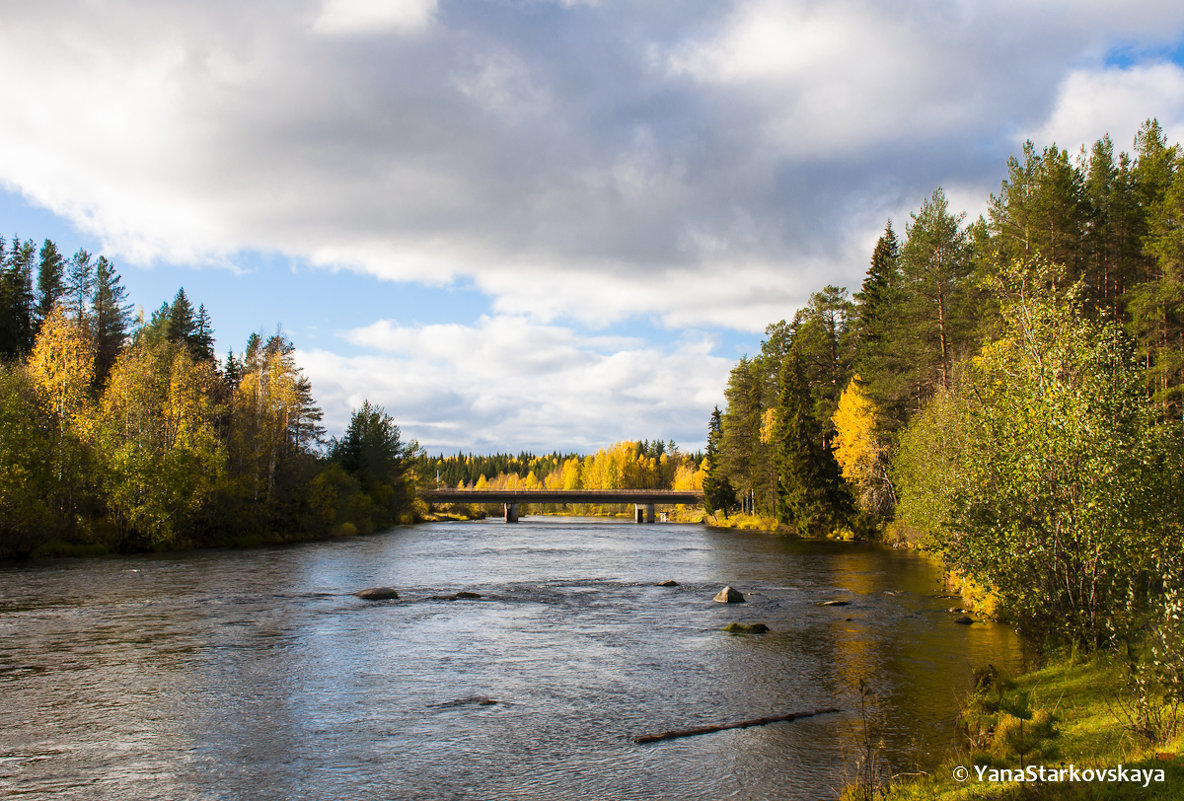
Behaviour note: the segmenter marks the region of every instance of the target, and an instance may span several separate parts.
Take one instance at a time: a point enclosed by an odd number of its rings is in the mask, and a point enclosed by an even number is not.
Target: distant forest
[[[769,325],[760,352],[735,364],[725,389],[726,407],[710,416],[705,484],[709,507],[722,516],[736,510],[767,516],[804,535],[859,534],[919,545],[942,557],[955,574],[993,594],[1007,614],[1030,634],[1093,646],[1113,641],[1180,608],[1184,560],[1184,152],[1150,119],[1134,138],[1134,153],[1117,152],[1108,136],[1076,154],[1028,143],[1006,165],[1005,179],[977,221],[953,212],[940,188],[899,229],[889,222],[874,249],[863,284],[855,295],[832,285],[815,292],[791,320]]]

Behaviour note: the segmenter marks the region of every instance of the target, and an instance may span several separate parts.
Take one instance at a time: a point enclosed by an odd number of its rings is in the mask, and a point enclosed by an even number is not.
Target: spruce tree
[[[190,350],[197,361],[214,361],[214,342],[212,320],[204,305],[200,303],[196,319],[194,332],[189,339]]]
[[[11,360],[23,358],[32,349],[35,329],[34,320],[34,298],[32,288],[32,267],[36,246],[30,241],[23,242],[15,237],[6,256],[0,264],[0,359]]]
[[[167,335],[170,342],[183,344],[188,346],[197,329],[197,325],[194,314],[194,310],[182,286],[178,291],[168,311],[167,324]]]
[[[725,518],[735,505],[735,491],[727,477],[722,465],[720,450],[723,437],[722,424],[722,417],[719,407],[715,405],[710,419],[707,442],[705,474],[703,482],[704,499],[706,511],[713,515],[718,510],[722,510]]]
[[[776,430],[776,458],[778,489],[776,511],[778,522],[795,526],[802,534],[817,534],[833,528],[840,522],[838,470],[830,451],[822,447],[822,429],[812,414],[812,403],[804,365],[799,354],[791,353],[782,368]]]
[[[95,361],[95,381],[98,386],[102,386],[124,345],[127,338],[127,331],[131,313],[131,305],[126,302],[127,293],[115,268],[105,257],[100,256],[95,265],[94,278],[94,289],[92,302],[93,330],[96,348]]]
[[[859,293],[855,294],[853,369],[861,378],[867,391],[883,412],[882,426],[890,431],[900,428],[905,422],[908,391],[908,368],[904,350],[904,328],[906,320],[904,307],[903,279],[900,269],[900,246],[890,220],[875,247],[867,273]]]
[[[66,294],[65,273],[65,261],[52,240],[45,239],[39,253],[39,264],[37,282],[37,302],[35,316],[37,330],[49,315],[53,308]]]
[[[80,248],[71,258],[67,266],[66,295],[68,301],[70,314],[79,322],[85,322],[88,314],[87,301],[91,297],[94,285],[94,266],[91,260],[91,254]]]

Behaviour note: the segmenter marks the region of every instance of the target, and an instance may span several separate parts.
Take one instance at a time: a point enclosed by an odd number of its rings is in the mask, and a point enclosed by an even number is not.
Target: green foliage
[[[1146,411],[1139,370],[1120,335],[1085,318],[1075,290],[1058,296],[1044,287],[1050,282],[1028,277],[1041,268],[1030,264],[998,286],[1003,299],[1004,338],[983,349],[954,393],[921,418],[905,439],[897,458],[910,522],[930,534],[933,547],[958,573],[993,590],[1029,633],[1095,647],[1111,639],[1116,616],[1149,577],[1152,539],[1176,523],[1180,510],[1162,476],[1171,451]]]
[[[962,225],[965,215],[951,213],[944,193],[939,188],[911,218],[906,242],[901,252],[900,263],[903,287],[902,318],[914,397],[921,401],[929,397],[939,388],[949,390],[954,366],[964,353],[973,333],[974,286],[970,279],[973,263],[967,232]]]
[[[342,439],[332,442],[328,455],[348,476],[352,477],[369,497],[380,514],[378,526],[395,522],[399,510],[409,506],[413,493],[407,483],[407,460],[418,448],[413,444],[406,445],[401,442],[399,428],[383,408],[364,401],[362,407],[354,411]]]
[[[54,482],[53,466],[54,462],[50,438],[45,436],[46,421],[37,401],[36,390],[24,367],[0,364],[0,558],[30,554],[40,539],[55,528],[53,512],[48,499],[52,498]]]
[[[781,386],[775,431],[778,489],[777,519],[779,523],[792,525],[801,533],[814,535],[827,533],[840,526],[847,517],[846,498],[840,487],[837,465],[830,450],[824,447],[821,426],[813,416],[803,362],[796,353],[791,353],[781,371]]]
[[[720,409],[715,406],[709,424],[705,464],[705,474],[703,480],[704,506],[709,515],[721,510],[725,519],[729,512],[736,507],[736,493],[721,465],[720,446],[723,439],[722,420]]]
[[[0,556],[76,554],[189,546],[260,543],[371,531],[410,516],[414,504],[405,463],[416,448],[400,444],[394,421],[371,406],[347,435],[342,455],[362,481],[316,452],[324,432],[310,384],[293,359],[294,347],[281,333],[265,340],[253,334],[240,360],[230,355],[221,373],[212,357],[213,326],[203,305],[194,313],[183,290],[128,338],[128,305],[119,274],[108,260],[79,250],[67,265],[49,239],[42,248],[37,304],[31,290],[32,243],[17,240],[12,251],[0,240],[0,279],[18,278],[26,289],[20,318],[37,337],[9,354],[27,363],[0,366]],[[1,279],[0,300],[7,302],[15,296]],[[0,332],[8,336],[11,319],[0,313]],[[398,457],[393,467],[388,457],[393,447]]]

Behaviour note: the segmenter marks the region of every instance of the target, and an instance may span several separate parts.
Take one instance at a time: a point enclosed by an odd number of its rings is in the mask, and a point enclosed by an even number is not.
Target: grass
[[[1064,659],[1015,679],[1001,696],[1025,699],[1035,718],[1051,714],[1055,733],[1033,749],[1044,752],[1026,760],[1026,764],[1054,768],[1117,768],[1163,771],[1164,781],[1149,784],[1105,782],[978,782],[975,766],[1019,769],[1019,757],[996,745],[953,755],[929,775],[904,781],[889,788],[882,797],[896,801],[1045,801],[1099,801],[1105,800],[1178,801],[1184,798],[1184,737],[1177,735],[1170,743],[1154,744],[1139,740],[1128,730],[1121,706],[1125,684],[1122,668],[1104,655],[1085,662]],[[969,769],[969,778],[961,783],[954,779],[955,768]]]

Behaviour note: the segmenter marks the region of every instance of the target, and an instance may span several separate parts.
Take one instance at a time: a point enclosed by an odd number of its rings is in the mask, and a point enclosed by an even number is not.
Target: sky
[[[922,202],[941,186],[955,209],[978,216],[1026,139],[1076,152],[1107,133],[1125,151],[1145,118],[1157,117],[1172,142],[1184,141],[1184,3],[1038,0],[1019,2],[830,0],[770,1],[462,0],[6,0],[0,35],[0,233],[105,255],[116,264],[133,303],[150,313],[182,288],[212,314],[219,353],[240,352],[250,332],[287,332],[335,436],[365,399],[384,407],[404,432],[432,452],[590,451],[624,439],[671,439],[692,450],[703,446],[708,418],[738,357],[757,352],[766,325],[792,316],[812,293],[831,283],[857,292],[876,240],[889,219],[901,234]]]

